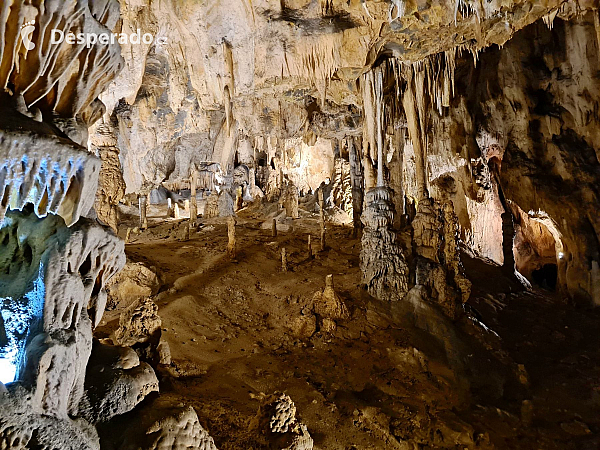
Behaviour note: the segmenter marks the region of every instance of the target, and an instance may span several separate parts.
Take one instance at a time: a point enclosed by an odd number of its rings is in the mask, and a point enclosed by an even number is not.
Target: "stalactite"
[[[427,196],[426,177],[427,162],[426,153],[428,146],[426,130],[434,108],[439,115],[443,114],[443,109],[450,106],[455,87],[454,77],[456,65],[457,49],[447,51],[433,55],[423,60],[412,63],[403,62],[393,58],[387,59],[363,75],[360,84],[364,110],[363,133],[365,152],[363,158],[365,165],[366,188],[369,188],[369,175],[367,154],[373,160],[378,159],[378,184],[382,183],[381,176],[386,172],[379,167],[379,156],[386,140],[391,138],[395,124],[405,116],[410,138],[414,145],[417,164],[417,177],[420,198]],[[395,88],[397,96],[383,95],[383,89]]]
[[[373,21],[374,19],[370,13],[367,6],[366,1],[367,0],[360,0],[363,8],[368,18]]]
[[[285,64],[282,68],[282,73],[286,73],[290,76],[308,80],[312,85],[320,91],[321,101],[324,101],[323,96],[335,72],[341,67],[340,54],[340,48],[342,48],[342,43],[343,35],[339,33],[325,39],[318,37],[306,36],[295,45],[290,51],[286,51],[285,58]]]
[[[232,107],[231,98],[231,94],[229,86],[225,86],[223,99],[225,108],[226,126],[228,136],[231,136],[231,133],[233,121]]]
[[[97,110],[101,104],[93,102],[120,70],[123,64],[118,43],[101,44],[97,43],[87,47],[85,43],[72,45],[65,40],[59,44],[52,44],[51,35],[55,29],[75,32],[92,31],[99,35],[110,32],[119,19],[119,4],[113,1],[106,3],[103,16],[92,12],[93,4],[88,6],[83,2],[66,2],[59,0],[45,1],[38,7],[22,2],[3,2],[0,6],[1,25],[0,36],[11,35],[11,31],[32,27],[28,44],[22,39],[0,39],[0,87],[16,95],[22,94],[28,108],[34,105],[45,111],[55,111],[63,117],[74,117],[90,109]]]
[[[363,126],[363,141],[366,150],[365,154],[372,156],[372,152],[374,152],[376,147],[376,131],[377,127],[375,121],[376,116],[374,108],[375,106],[375,101],[373,93],[374,76],[373,71],[368,71],[363,77],[361,87],[363,102],[363,113],[364,117]]]
[[[383,75],[381,70],[377,70],[374,87],[376,110],[376,116],[375,120],[377,125],[377,134],[376,138],[377,142],[377,159],[378,163],[377,182],[377,186],[384,186],[385,183],[384,178],[383,135],[383,130],[384,126],[383,121],[384,112],[383,86]]]
[[[558,9],[557,9],[542,17],[543,20],[548,29],[552,30],[554,25],[554,21],[559,11]],[[595,22],[597,19],[597,13],[594,13],[595,17]]]
[[[392,0],[390,4],[388,16],[388,21],[391,23],[403,17],[405,12],[405,8],[406,6],[404,0]],[[393,14],[395,10],[395,15]]]
[[[231,44],[224,39],[222,44],[223,52],[225,60],[225,64],[229,78],[227,84],[229,88],[231,96],[235,96],[235,83],[234,66],[234,62],[232,48]]]
[[[417,102],[414,85],[414,78],[411,76],[407,79],[407,87],[403,97],[404,110],[406,115],[409,134],[414,147],[416,169],[417,187],[417,191],[419,199],[427,198],[428,196],[424,149],[421,134],[420,122],[416,106]],[[412,68],[408,71],[412,76]]]
[[[320,0],[321,12],[323,16],[333,13],[333,0]]]
[[[597,42],[599,51],[600,51],[600,11],[595,11],[594,13],[593,11],[594,20],[594,24],[596,35]]]

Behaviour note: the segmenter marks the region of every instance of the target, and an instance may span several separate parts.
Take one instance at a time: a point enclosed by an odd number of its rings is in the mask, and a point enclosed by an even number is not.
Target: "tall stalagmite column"
[[[366,134],[369,141],[371,151],[377,149],[377,185],[366,192],[365,199],[366,204],[361,219],[364,229],[361,241],[360,265],[362,273],[362,281],[371,295],[384,301],[396,301],[402,299],[408,290],[409,270],[403,252],[396,242],[396,235],[392,228],[395,209],[392,200],[392,191],[385,183],[385,165],[383,152],[385,123],[385,105],[383,99],[383,67],[377,67],[365,75],[363,90],[365,114]]]

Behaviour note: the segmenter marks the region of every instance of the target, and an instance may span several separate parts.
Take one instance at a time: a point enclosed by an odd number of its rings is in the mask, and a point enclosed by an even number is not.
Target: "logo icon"
[[[35,21],[34,20],[25,23],[21,28],[21,33],[20,31],[21,38],[25,46],[28,51],[32,51],[35,47],[35,43],[32,42],[32,35],[35,29]]]

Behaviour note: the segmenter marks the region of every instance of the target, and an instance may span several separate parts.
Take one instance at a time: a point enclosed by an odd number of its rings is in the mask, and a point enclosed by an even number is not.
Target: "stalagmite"
[[[299,219],[299,208],[298,201],[299,203],[298,189],[293,183],[290,183],[283,189],[283,193],[280,202],[286,211],[286,216],[295,219]]]
[[[227,251],[228,255],[232,258],[236,258],[236,220],[234,216],[228,216],[227,220],[228,238],[228,244]]]
[[[174,218],[177,220],[181,219],[180,218],[180,211],[179,206],[177,202],[175,202],[173,206]]]
[[[402,251],[396,242],[396,236],[391,227],[394,217],[394,209],[391,199],[391,190],[385,186],[373,188],[366,193],[366,206],[361,219],[365,228],[361,239],[360,265],[362,273],[362,281],[369,293],[380,300],[395,301],[402,299],[408,290],[408,280],[409,270]]]
[[[174,217],[173,203],[171,198],[167,198],[167,218],[171,218]]]
[[[128,227],[126,233],[125,242],[127,245],[130,241],[130,238],[132,230],[132,228]]]
[[[311,259],[313,258],[312,240],[310,233],[308,236],[308,248],[307,246],[308,254],[308,258]]]
[[[140,195],[138,200],[139,204],[140,224],[140,229],[147,229],[148,225],[147,214],[147,196],[145,195]]]
[[[283,272],[287,272],[288,268],[287,254],[286,249],[284,246],[281,250],[281,256],[282,270]]]
[[[277,223],[276,219],[272,219],[272,229],[271,227],[272,233],[272,237],[277,237]]]

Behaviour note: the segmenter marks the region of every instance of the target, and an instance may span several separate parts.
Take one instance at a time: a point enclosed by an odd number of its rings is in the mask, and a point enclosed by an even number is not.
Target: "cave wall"
[[[598,257],[598,220],[591,212],[598,209],[597,181],[600,167],[598,159],[600,144],[598,129],[598,103],[600,96],[598,85],[598,74],[600,59],[597,11],[568,21],[557,19],[551,28],[539,22],[518,33],[504,48],[486,52],[472,78],[478,87],[473,98],[475,107],[473,114],[479,133],[493,136],[498,140],[501,154],[500,183],[507,198],[534,217],[541,212],[547,214],[550,227],[558,230],[562,256],[556,260],[559,267],[559,283],[571,297],[589,298],[593,293],[594,275],[593,266]]]

